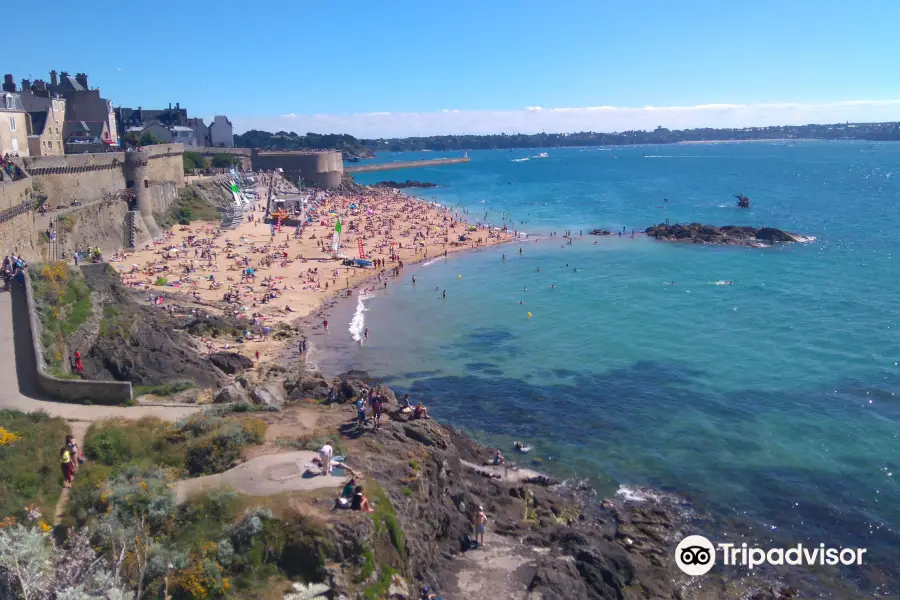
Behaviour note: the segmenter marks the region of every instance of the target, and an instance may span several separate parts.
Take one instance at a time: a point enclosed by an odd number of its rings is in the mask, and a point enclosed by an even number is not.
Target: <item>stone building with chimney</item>
[[[27,133],[27,122],[28,116],[22,103],[21,98],[18,94],[7,91],[7,87],[4,82],[3,91],[0,95],[0,155],[29,156]]]
[[[49,83],[40,79],[32,81],[23,78],[21,94],[26,111],[30,113],[51,110],[46,119],[32,116],[32,135],[43,137],[44,149],[48,150],[46,141],[56,142],[56,124],[49,132],[44,129],[49,121],[54,121],[53,100],[63,100],[63,121],[60,129],[61,141],[66,152],[96,152],[118,148],[118,136],[115,115],[111,101],[101,97],[99,88],[90,88],[86,73],[78,73],[73,77],[68,72],[51,70]],[[17,87],[10,74],[4,76],[3,91],[15,92]],[[42,127],[33,126],[35,118]]]

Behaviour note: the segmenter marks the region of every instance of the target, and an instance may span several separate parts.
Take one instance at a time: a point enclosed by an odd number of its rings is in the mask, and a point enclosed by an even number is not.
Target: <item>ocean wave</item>
[[[645,155],[644,158],[710,158],[706,156],[694,155]]]
[[[359,294],[356,310],[351,320],[349,327],[349,332],[353,340],[357,342],[362,341],[365,328],[365,318],[364,314],[367,310],[364,300],[368,298],[368,295]]]
[[[648,488],[643,488],[635,486],[620,485],[616,492],[616,497],[624,502],[641,503],[652,501],[659,502],[664,500],[664,496],[657,492]]]
[[[734,283],[731,281],[721,280],[713,282],[709,282],[713,285],[721,286],[724,285],[731,285]]]
[[[443,257],[438,257],[423,263],[422,266],[423,267],[429,266],[430,265],[436,262],[441,258]]]
[[[803,243],[807,243],[812,242],[816,240],[816,236],[805,236],[794,234],[794,239],[795,237],[796,242]]]
[[[523,157],[525,158],[516,159],[512,159],[512,162],[521,162],[528,161],[531,159],[528,157]]]

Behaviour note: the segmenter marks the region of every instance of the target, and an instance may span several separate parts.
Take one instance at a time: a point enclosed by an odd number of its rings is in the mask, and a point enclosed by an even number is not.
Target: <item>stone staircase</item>
[[[124,241],[126,248],[133,249],[136,247],[136,211],[130,211],[126,213],[124,233],[125,237]]]

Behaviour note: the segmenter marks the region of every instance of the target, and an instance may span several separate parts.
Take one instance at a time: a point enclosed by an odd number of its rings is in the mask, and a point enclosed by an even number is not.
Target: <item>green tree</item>
[[[163,143],[155,136],[151,132],[146,132],[141,135],[140,140],[140,145],[144,146],[158,144]]]
[[[187,151],[183,155],[183,165],[185,173],[195,170],[204,169],[207,167],[207,161],[200,153]]]
[[[241,165],[241,158],[238,156],[224,153],[220,153],[213,156],[211,165],[215,168],[228,168]]]

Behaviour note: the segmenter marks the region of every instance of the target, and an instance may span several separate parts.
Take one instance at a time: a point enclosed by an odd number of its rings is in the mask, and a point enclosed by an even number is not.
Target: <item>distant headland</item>
[[[375,148],[379,151],[451,151],[530,148],[579,147],[655,144],[763,141],[770,142],[789,142],[816,140],[845,140],[900,141],[900,123],[896,122],[793,125],[737,128],[703,128],[676,130],[659,127],[651,131],[637,130],[607,133],[599,132],[470,135],[450,135],[398,138],[358,139],[349,135],[326,135],[310,134],[303,136],[281,132],[276,134],[254,130],[235,136],[235,146],[253,148],[274,148],[288,150],[327,147],[340,149],[347,160],[373,157]]]

